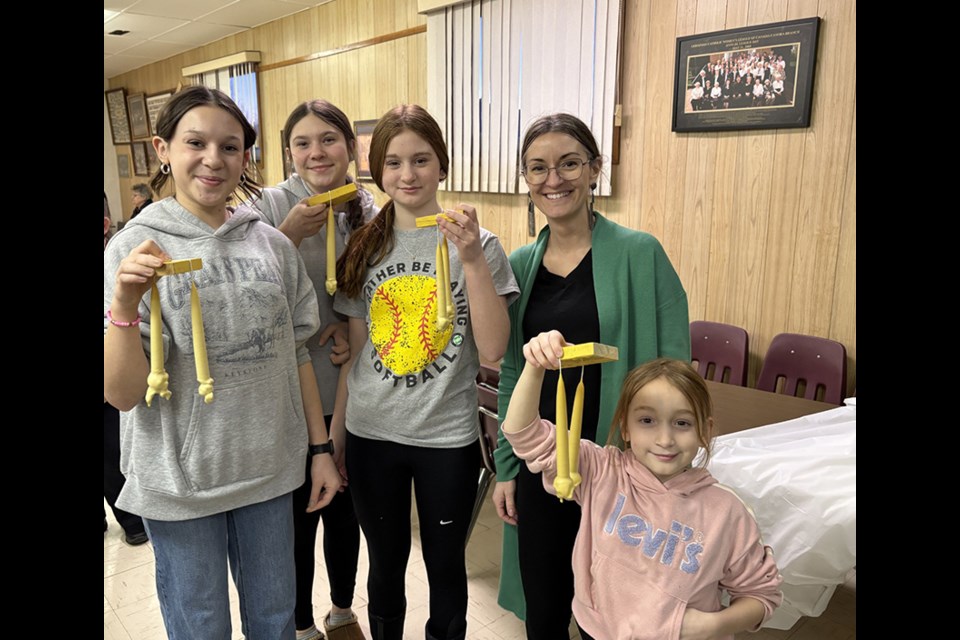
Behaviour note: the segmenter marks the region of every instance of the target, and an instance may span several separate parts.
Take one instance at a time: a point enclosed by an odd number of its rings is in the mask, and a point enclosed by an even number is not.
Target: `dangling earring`
[[[171,169],[169,163],[161,163],[160,167],[160,171],[162,175],[167,175],[170,173]]]
[[[527,211],[529,216],[533,216],[535,211],[534,204],[531,196],[529,192],[528,193],[528,202]]]
[[[247,185],[247,181],[248,181],[246,173],[245,174],[245,170],[241,175],[239,182],[240,186],[243,187]]]
[[[597,188],[597,183],[591,183],[590,188],[591,188],[591,192],[588,215],[588,224],[591,231],[595,225],[595,210],[594,206],[595,202],[595,192],[593,191]]]

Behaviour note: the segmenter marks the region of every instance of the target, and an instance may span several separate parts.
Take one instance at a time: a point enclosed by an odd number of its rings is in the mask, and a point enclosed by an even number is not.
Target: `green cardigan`
[[[597,214],[592,237],[593,276],[599,317],[601,343],[619,347],[619,361],[602,364],[599,420],[597,427],[597,442],[606,443],[623,380],[633,367],[661,356],[690,361],[690,336],[686,295],[678,276],[659,242],[649,234],[625,228]],[[511,254],[510,262],[521,290],[520,298],[509,307],[511,334],[501,366],[498,405],[498,413],[502,422],[521,369],[524,364],[522,323],[532,285],[546,249],[549,236],[549,227],[544,227],[535,242],[520,248]],[[505,524],[498,604],[525,619],[525,605],[519,570],[516,527]],[[498,482],[515,479],[521,464],[501,431],[495,453]]]

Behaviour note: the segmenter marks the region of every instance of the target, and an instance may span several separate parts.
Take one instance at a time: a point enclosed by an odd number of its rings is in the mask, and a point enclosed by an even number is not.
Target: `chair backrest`
[[[707,321],[695,321],[690,323],[692,360],[696,361],[699,374],[706,379],[742,386],[746,386],[747,376],[748,350],[749,339],[747,332],[742,328],[727,324]]]
[[[496,473],[493,452],[497,448],[499,431],[498,408],[498,389],[484,380],[490,380],[490,377],[485,378],[483,369],[486,368],[496,373],[496,382],[499,383],[499,371],[482,366],[478,379],[477,386],[480,424],[480,441],[484,466],[492,473]]]
[[[807,335],[783,333],[776,335],[767,351],[757,383],[757,389],[776,392],[779,379],[785,379],[781,393],[796,396],[800,381],[805,384],[803,398],[815,399],[819,388],[824,390],[822,401],[840,405],[845,394],[846,374],[846,353],[843,344],[832,340]]]
[[[492,389],[497,390],[499,386],[500,376],[500,371],[498,367],[490,365],[482,364],[480,366],[477,381],[479,383],[485,384]],[[494,403],[493,409],[496,410],[496,403]]]

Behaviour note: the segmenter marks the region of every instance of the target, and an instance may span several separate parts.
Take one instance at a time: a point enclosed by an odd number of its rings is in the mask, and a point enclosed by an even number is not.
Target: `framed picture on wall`
[[[150,130],[145,101],[145,94],[141,93],[127,96],[128,116],[130,124],[131,132],[133,138],[145,138],[150,136]]]
[[[113,145],[126,144],[132,141],[127,112],[127,106],[125,94],[125,89],[119,88],[104,92],[107,104],[108,113],[113,141]]]
[[[147,143],[142,141],[132,143],[134,174],[138,176],[146,176],[150,175]]]
[[[677,38],[673,115],[673,131],[684,132],[807,127],[810,120],[820,17],[809,18],[681,37]]]
[[[157,119],[162,108],[174,93],[173,89],[145,96],[145,101],[150,130],[150,135],[156,135]]]
[[[159,170],[160,162],[156,152],[151,142],[145,142],[147,147],[148,169],[148,173],[152,176]]]
[[[357,156],[356,161],[357,175],[357,179],[369,182],[372,181],[372,175],[370,171],[369,156],[370,143],[377,120],[365,120],[363,121],[355,121],[354,125],[357,139]]]
[[[121,152],[122,146],[118,150],[117,155],[118,175],[122,178],[131,178],[130,162],[129,155],[125,150]]]

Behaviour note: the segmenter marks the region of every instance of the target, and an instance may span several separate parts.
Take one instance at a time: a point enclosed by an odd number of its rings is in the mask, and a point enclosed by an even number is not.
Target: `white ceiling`
[[[165,59],[177,54],[215,41],[230,35],[327,2],[332,0],[104,0],[104,79]],[[107,35],[118,28],[130,32],[121,36]]]

